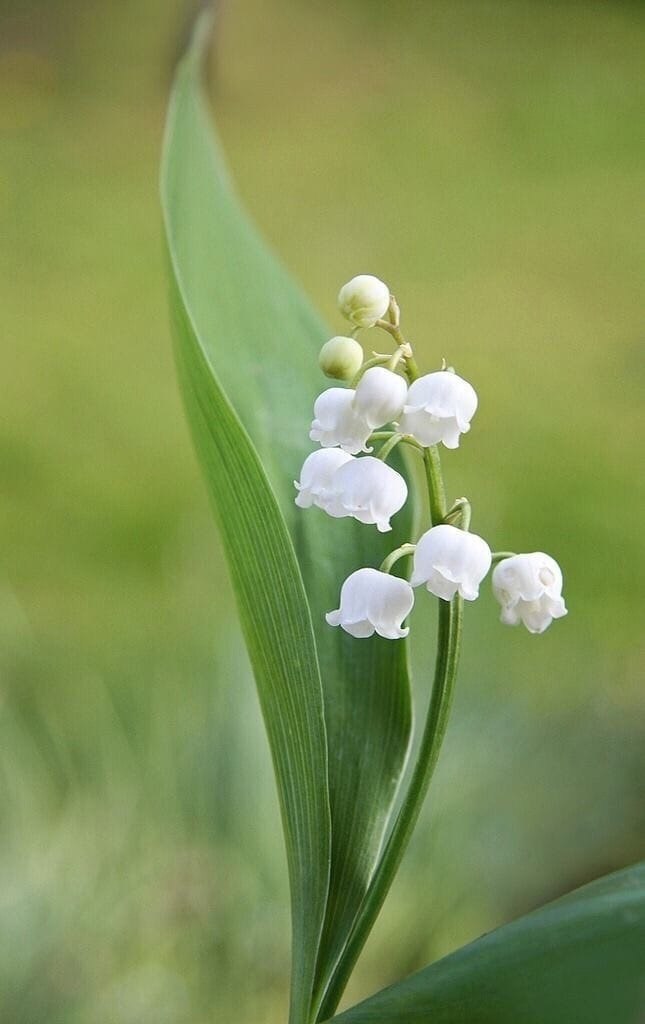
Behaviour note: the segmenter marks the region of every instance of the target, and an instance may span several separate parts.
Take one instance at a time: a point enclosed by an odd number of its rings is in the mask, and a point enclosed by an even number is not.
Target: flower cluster
[[[422,453],[441,444],[450,450],[459,447],[460,437],[468,432],[479,402],[474,387],[448,367],[420,376],[410,347],[401,334],[399,308],[385,283],[369,275],[359,275],[342,287],[337,300],[340,310],[353,326],[352,337],[335,336],[321,348],[320,365],[326,375],[351,386],[327,388],[315,401],[309,438],[321,446],[305,459],[297,487],[296,505],[304,509],[315,505],[334,518],[351,517],[382,532],[391,530],[390,520],[404,505],[408,496],[406,480],[385,461],[397,443],[406,444]],[[409,634],[403,624],[414,604],[413,588],[423,586],[441,600],[450,601],[457,596],[471,602],[478,597],[479,587],[494,563],[491,588],[501,607],[501,622],[512,625],[522,622],[531,633],[542,633],[553,620],[567,614],[562,594],[562,572],[553,558],[543,553],[493,553],[484,539],[469,531],[470,504],[462,497],[414,543],[406,544],[389,555],[379,569],[367,566],[352,573],[342,585],[339,608],[326,614],[327,622],[360,639],[376,634],[392,640]],[[354,336],[362,327],[385,330],[397,342],[395,353],[377,354],[364,362],[363,350]],[[414,556],[410,581],[390,574],[394,563],[408,555]],[[376,456],[372,455],[375,441],[385,442]]]

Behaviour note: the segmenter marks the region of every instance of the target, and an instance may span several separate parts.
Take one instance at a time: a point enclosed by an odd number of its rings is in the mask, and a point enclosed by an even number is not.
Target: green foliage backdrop
[[[398,5],[395,14],[356,2],[331,15],[328,6],[275,0],[269,20],[260,4],[239,5],[223,19],[214,85],[220,128],[241,192],[264,231],[332,323],[334,287],[359,269],[374,272],[395,284],[411,323],[429,326],[414,342],[427,363],[445,355],[481,386],[477,437],[459,453],[458,471],[477,507],[476,530],[519,547],[536,536],[566,567],[570,619],[542,641],[495,628],[492,600],[472,608],[456,711],[432,803],[351,991],[356,999],[557,893],[642,855],[640,678],[643,662],[639,597],[645,552],[635,508],[642,504],[639,299],[644,237],[638,221],[638,115],[642,16],[637,5],[460,4]],[[283,1019],[288,927],[285,871],[268,760],[224,572],[178,402],[170,349],[156,180],[165,97],[184,14],[179,1],[164,8],[138,0],[128,5],[30,3],[3,12],[0,109],[4,145],[1,197],[5,396],[3,424],[2,690],[0,774],[3,1015],[14,1021],[204,1023],[216,1013],[271,1023]]]

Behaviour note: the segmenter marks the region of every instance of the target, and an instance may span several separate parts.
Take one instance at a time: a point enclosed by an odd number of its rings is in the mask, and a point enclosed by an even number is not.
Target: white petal
[[[339,468],[354,458],[339,449],[319,449],[306,458],[300,472],[300,480],[294,480],[294,484],[299,493],[295,500],[298,507],[305,509],[314,505],[334,516],[339,515],[333,484],[335,474]],[[346,515],[341,508],[340,515]]]
[[[492,579],[493,590],[498,600],[502,600],[500,595],[502,591],[505,596],[503,603],[513,604],[520,600],[536,600],[543,591],[542,585],[537,578],[530,556],[518,555],[501,561],[494,569]]]
[[[521,553],[501,561],[494,570],[492,581],[494,595],[502,606],[502,621],[513,625],[520,618],[531,633],[542,633],[554,618],[559,618],[566,614],[566,608],[561,595],[562,583],[562,573],[556,561],[544,552]]]
[[[412,589],[407,581],[379,571],[372,577],[368,602],[369,616],[379,634],[389,640],[406,636],[409,630],[401,627],[402,621],[409,615],[414,603],[414,595]]]
[[[421,445],[428,447],[440,443],[443,435],[442,420],[429,415],[422,409],[416,409],[406,406],[403,414],[400,420],[400,429],[402,433],[411,434]]]
[[[440,524],[426,532],[420,539],[415,550],[414,565],[411,583],[414,587],[425,582],[428,589],[437,596],[447,600],[458,590],[466,600],[474,600],[478,595],[479,584],[489,570],[491,562],[490,548],[481,537],[447,524]]]
[[[322,448],[310,454],[305,460],[302,467],[299,481],[294,481],[294,485],[299,492],[295,500],[296,505],[302,508],[306,508],[316,505],[326,510],[328,505],[333,498],[332,481],[338,468],[354,457],[337,448]]]
[[[343,584],[341,591],[340,609],[326,614],[326,621],[333,626],[339,625],[352,636],[362,638],[370,636],[375,632],[387,639],[398,639],[407,635],[408,629],[402,627],[402,622],[411,610],[414,600],[412,589],[406,581],[372,568],[365,568],[352,573]]]
[[[459,589],[458,587],[460,595],[464,600],[473,601],[477,599],[479,595],[479,587],[467,581],[459,583]]]
[[[352,456],[338,449],[325,449],[312,452],[304,461],[300,476],[300,488],[328,487],[335,472],[340,466],[352,460]]]
[[[371,576],[376,570],[365,568],[352,573],[344,582],[341,589],[340,602],[341,620],[345,622],[349,621],[357,622],[368,617],[367,591]]]
[[[562,572],[558,563],[550,556],[543,552],[534,552],[531,556],[535,563],[538,577],[544,588],[545,593],[554,598],[560,597],[563,584],[563,579]]]
[[[459,448],[460,438],[460,429],[455,417],[449,417],[442,421],[442,433],[441,440],[446,448],[453,450]]]
[[[311,426],[310,439],[318,442],[324,447],[339,446],[349,453],[354,454],[367,450],[366,443],[371,430],[366,421],[353,410],[353,401],[355,393],[352,389],[338,388],[329,388],[318,397],[314,405],[314,419]]]
[[[365,373],[357,385],[354,401],[354,408],[370,425],[374,429],[399,418],[406,400],[407,384],[403,377],[384,367],[371,367]]]
[[[544,632],[552,622],[552,617],[544,606],[542,601],[539,600],[535,601],[521,601],[517,606],[519,614],[528,631],[534,634],[540,634]]]
[[[413,434],[422,445],[427,446],[443,442],[447,448],[458,448],[460,434],[469,431],[470,421],[477,408],[477,395],[470,384],[457,375],[448,371],[438,371],[419,378],[410,386],[401,422],[401,430]]]
[[[455,414],[459,428],[462,432],[466,432],[469,428],[470,422],[476,411],[478,406],[478,398],[475,390],[470,383],[457,375],[453,375],[457,381],[457,386],[455,390]]]
[[[500,620],[503,624],[514,626],[518,625],[521,621],[521,620],[517,605],[506,606],[501,609]]]
[[[376,523],[381,532],[390,529],[389,518],[401,509],[405,503],[408,492],[406,482],[400,474],[380,460],[374,457],[366,456],[340,467],[334,477],[334,487],[337,500],[347,513],[366,524]]]
[[[553,619],[561,618],[569,614],[562,597],[554,599],[547,596],[544,600],[546,607]]]
[[[430,574],[426,583],[428,591],[435,596],[447,601],[451,601],[459,589],[459,585],[456,581],[452,580],[440,570],[433,569]]]
[[[355,622],[343,621],[342,628],[350,635],[357,639],[368,638],[374,634],[375,628],[373,624],[367,619]]]

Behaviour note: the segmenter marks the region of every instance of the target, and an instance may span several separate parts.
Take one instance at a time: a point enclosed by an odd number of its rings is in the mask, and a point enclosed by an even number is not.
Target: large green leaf
[[[335,1024],[506,1024],[641,1024],[645,1019],[645,862],[598,880],[522,918],[491,933],[332,1019]]]
[[[329,334],[239,209],[213,135],[209,111],[200,86],[200,67],[209,31],[209,19],[201,18],[191,48],[178,69],[168,120],[162,188],[173,291],[178,357],[189,414],[230,563],[273,754],[284,816],[293,900],[294,995],[300,1016],[311,985],[321,992],[346,942],[376,862],[409,747],[411,715],[406,643],[402,641],[355,640],[325,625],[324,612],[336,606],[342,579],[361,565],[378,565],[387,552],[410,537],[409,511],[398,514],[393,532],[387,536],[349,520],[331,520],[320,511],[295,509],[293,480],[312,445],[307,438],[313,399],[326,385],[317,368],[317,351]],[[315,659],[320,667],[327,740],[331,839],[324,813],[328,798],[320,690]],[[287,186],[275,200],[289,217]],[[331,842],[330,884],[326,890],[324,863]],[[313,623],[314,643],[299,571],[302,576]],[[318,933],[323,937],[313,979]],[[319,828],[317,843],[308,831]]]
[[[214,505],[228,558],[249,653],[256,678],[276,772],[286,840],[292,901],[293,952],[292,989],[292,1020],[297,1024],[308,1019],[318,947],[327,899],[331,843],[322,694],[308,606],[294,553],[259,460],[232,410],[208,370],[179,292],[173,291],[173,319],[179,340],[178,365],[195,442],[208,479],[219,490]]]

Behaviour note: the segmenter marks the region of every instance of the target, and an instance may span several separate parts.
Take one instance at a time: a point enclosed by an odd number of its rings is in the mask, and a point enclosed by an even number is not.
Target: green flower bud
[[[319,355],[319,364],[324,374],[328,377],[339,380],[348,381],[354,377],[363,363],[363,351],[361,345],[353,338],[342,336],[337,336],[332,338],[323,345]]]
[[[384,317],[390,304],[390,291],[388,286],[377,278],[371,275],[358,275],[341,288],[338,298],[338,305],[341,312],[346,318],[359,327],[371,327],[380,319]]]

